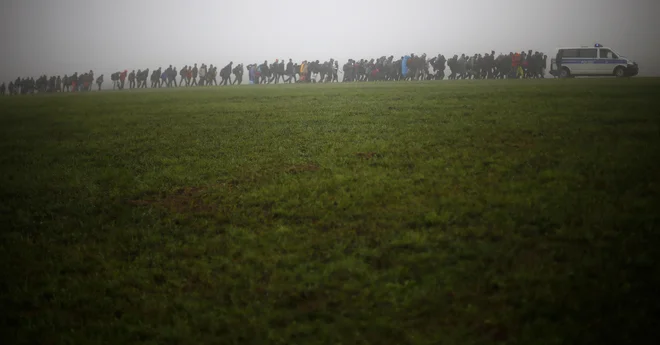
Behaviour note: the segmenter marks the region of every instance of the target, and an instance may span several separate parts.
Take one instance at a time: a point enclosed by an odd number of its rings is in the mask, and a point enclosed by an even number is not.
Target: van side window
[[[562,58],[574,58],[579,57],[577,49],[566,49],[562,51]]]
[[[579,57],[582,58],[597,58],[597,50],[594,48],[590,48],[592,49],[579,49]]]
[[[611,50],[607,49],[600,49],[600,58],[603,59],[616,59],[618,58],[616,54],[614,54]]]

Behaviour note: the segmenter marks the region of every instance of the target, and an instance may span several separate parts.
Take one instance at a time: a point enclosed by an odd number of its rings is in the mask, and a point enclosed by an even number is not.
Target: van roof
[[[610,49],[611,51],[611,48],[607,47],[602,47],[586,46],[582,46],[580,47],[560,47],[556,49],[558,50],[575,49]]]

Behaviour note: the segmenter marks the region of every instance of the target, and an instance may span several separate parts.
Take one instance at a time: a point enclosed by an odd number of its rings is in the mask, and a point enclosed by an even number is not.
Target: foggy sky
[[[660,0],[564,0],[546,1],[524,0],[400,0],[334,0],[315,1],[271,0],[112,0],[2,0],[0,15],[0,46],[2,50],[0,61],[0,82],[12,80],[18,76],[61,75],[94,70],[96,76],[104,73],[107,84],[113,71],[165,67],[171,64],[179,69],[187,64],[202,63],[224,66],[230,61],[243,64],[292,58],[296,61],[338,59],[342,65],[348,58],[359,59],[393,55],[397,57],[410,53],[434,55],[441,53],[448,58],[454,54],[538,50],[554,57],[557,47],[602,44],[638,62],[641,75],[660,75],[660,24],[656,24],[660,10]]]

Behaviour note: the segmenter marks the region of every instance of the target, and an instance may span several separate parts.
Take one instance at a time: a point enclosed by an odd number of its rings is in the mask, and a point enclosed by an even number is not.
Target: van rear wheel
[[[564,67],[560,70],[559,77],[562,78],[569,78],[571,76],[569,71],[568,68]]]
[[[619,78],[625,77],[625,71],[623,67],[619,66],[614,71],[614,75]]]

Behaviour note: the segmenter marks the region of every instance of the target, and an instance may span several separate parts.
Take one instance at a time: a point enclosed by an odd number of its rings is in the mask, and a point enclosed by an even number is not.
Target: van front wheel
[[[619,78],[625,77],[625,72],[624,68],[619,66],[614,71],[614,75]]]

